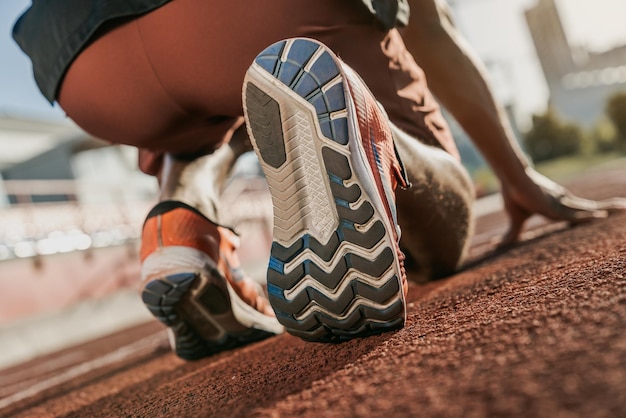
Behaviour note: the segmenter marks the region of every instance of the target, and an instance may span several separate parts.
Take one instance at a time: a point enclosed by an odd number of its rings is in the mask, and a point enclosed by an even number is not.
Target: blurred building
[[[0,340],[3,326],[17,319],[67,308],[87,299],[98,299],[136,288],[140,277],[138,252],[142,226],[146,215],[157,200],[158,188],[156,179],[140,172],[137,167],[137,150],[133,147],[109,145],[88,135],[69,122],[49,122],[0,115]],[[223,192],[222,199],[224,222],[235,227],[241,236],[240,259],[247,272],[261,281],[264,277],[271,241],[271,198],[254,154],[247,154],[236,166]]]
[[[156,197],[156,181],[136,170],[136,151],[129,147],[111,146],[86,134],[70,122],[53,122],[20,118],[0,115],[0,260],[31,257],[124,244],[137,240],[145,214]]]
[[[11,204],[74,201],[86,202],[90,201],[133,200],[154,196],[154,181],[136,170],[136,151],[129,147],[109,146],[104,142],[89,136],[69,121],[54,122],[0,115],[0,206]],[[118,196],[111,196],[112,192]]]
[[[136,286],[140,275],[137,252],[142,224],[146,214],[156,199],[156,181],[136,170],[136,150],[129,147],[111,146],[86,134],[69,121],[43,121],[0,114],[0,340],[9,333],[5,328],[18,319],[46,317],[47,313],[68,309],[87,299],[102,299]]]
[[[604,111],[606,100],[610,95],[618,91],[626,91],[626,44],[603,52],[592,52],[581,46],[570,44],[563,26],[555,0],[538,0],[536,5],[526,11],[526,19],[550,93],[550,105],[565,119],[574,121],[589,128],[600,119]]]

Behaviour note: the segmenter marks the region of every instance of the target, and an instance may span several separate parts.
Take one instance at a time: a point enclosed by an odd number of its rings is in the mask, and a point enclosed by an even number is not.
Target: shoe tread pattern
[[[177,355],[186,360],[195,360],[269,337],[275,334],[260,330],[251,328],[244,331],[227,333],[217,340],[211,340],[202,337],[200,332],[194,327],[188,317],[188,309],[184,309],[185,304],[189,305],[187,295],[199,279],[198,273],[189,272],[169,275],[147,282],[142,291],[142,300],[151,313],[160,321],[172,330],[175,340],[175,350]],[[224,307],[222,302],[216,309],[222,311]],[[215,310],[212,306],[206,306],[208,311]],[[210,327],[209,323],[205,322],[204,327]]]
[[[283,41],[269,47],[257,57],[256,63],[284,85],[311,104],[315,110],[319,131],[324,135],[320,140],[333,143],[321,148],[322,168],[326,171],[325,184],[329,186],[331,197],[325,192],[324,197],[339,219],[334,230],[326,242],[320,242],[314,234],[306,230],[294,234],[291,240],[276,239],[276,228],[268,272],[268,287],[269,299],[280,323],[292,334],[307,340],[335,342],[398,328],[404,324],[404,303],[400,282],[396,273],[396,253],[379,214],[375,210],[353,173],[349,158],[348,142],[349,136],[344,82],[337,63],[325,49],[313,41],[299,39],[294,41]],[[285,167],[276,167],[273,160],[265,161],[263,149],[272,146],[276,141],[289,141],[282,129],[276,129],[273,138],[268,139],[267,121],[280,119],[280,106],[250,80],[245,87],[247,117],[252,136],[274,197],[273,182],[276,177],[288,178],[294,168],[287,157]],[[275,226],[299,222],[292,213],[281,213],[280,208],[275,213]],[[272,115],[270,119],[263,118],[263,114]],[[272,169],[280,169],[277,175]]]

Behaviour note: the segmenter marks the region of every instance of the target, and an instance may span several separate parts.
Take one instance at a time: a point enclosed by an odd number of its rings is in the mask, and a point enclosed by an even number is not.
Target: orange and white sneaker
[[[260,286],[244,274],[240,267],[237,252],[239,237],[231,230],[212,222],[193,207],[177,201],[164,201],[156,205],[148,215],[143,228],[141,254],[143,287],[141,292],[143,302],[154,316],[169,327],[172,345],[177,355],[183,359],[192,360],[281,333],[284,329],[278,322]]]
[[[259,54],[247,72],[243,88],[244,113],[249,133],[268,182],[274,205],[274,238],[267,277],[269,299],[278,319],[290,333],[311,341],[336,341],[401,328],[406,320],[405,299],[407,287],[396,217],[394,191],[396,186],[409,187],[403,167],[397,155],[386,115],[358,75],[322,44],[310,39],[296,38],[275,43]]]

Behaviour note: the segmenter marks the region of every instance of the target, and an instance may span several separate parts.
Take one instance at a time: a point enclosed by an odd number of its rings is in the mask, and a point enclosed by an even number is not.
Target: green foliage
[[[611,121],[615,127],[617,134],[616,139],[622,149],[626,149],[626,90],[613,95],[608,99],[605,110],[607,116]]]
[[[590,132],[590,141],[593,145],[592,152],[602,154],[612,152],[618,150],[617,131],[615,125],[606,117],[599,120],[594,126]]]
[[[494,175],[492,170],[486,166],[483,166],[473,171],[472,176],[474,183],[476,194],[477,197],[481,197],[498,191],[500,187],[500,184],[497,177]]]
[[[540,163],[535,165],[535,169],[540,173],[557,182],[566,182],[578,176],[583,175],[586,171],[596,167],[602,166],[607,167],[613,163],[618,161],[622,161],[619,153],[607,153],[605,154],[596,154],[591,156],[575,155],[556,159]]]
[[[527,151],[531,157],[535,162],[545,161],[560,157],[577,154],[581,149],[581,145],[584,140],[583,132],[578,125],[566,123],[559,119],[553,110],[550,109],[542,115],[533,115],[532,128],[524,135],[524,139]]]

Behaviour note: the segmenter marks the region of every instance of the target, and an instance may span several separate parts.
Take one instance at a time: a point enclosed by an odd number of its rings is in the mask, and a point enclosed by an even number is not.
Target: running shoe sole
[[[227,280],[219,272],[210,258],[201,252],[189,247],[166,247],[150,255],[144,262],[142,269],[142,276],[147,278],[141,293],[143,302],[152,314],[169,328],[171,345],[178,356],[187,360],[195,360],[275,335],[281,333],[283,329],[275,318],[264,315],[242,301]]]
[[[289,333],[311,341],[335,342],[403,327],[406,315],[401,270],[395,239],[391,231],[395,228],[386,213],[361,141],[354,102],[349,92],[345,68],[325,46],[308,39],[295,39],[276,43],[259,54],[247,73],[243,89],[244,110],[248,131],[268,182],[274,206],[274,234],[267,276],[269,299],[278,319]]]

